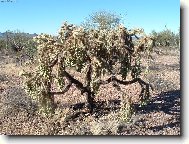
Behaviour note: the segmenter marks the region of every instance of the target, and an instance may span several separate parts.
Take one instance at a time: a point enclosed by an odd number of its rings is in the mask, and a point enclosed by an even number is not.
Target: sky
[[[101,10],[111,12],[122,16],[122,22],[128,29],[137,28],[143,28],[146,33],[149,33],[153,30],[157,31],[157,32],[165,29],[165,24],[168,29],[174,32],[178,32],[180,25],[180,0],[0,0],[0,32],[4,32],[7,30],[15,31],[13,30],[19,30],[23,32],[34,33],[40,34],[41,33],[46,33],[56,35],[60,27],[64,21],[78,25],[82,23],[87,17],[94,12],[101,11]]]

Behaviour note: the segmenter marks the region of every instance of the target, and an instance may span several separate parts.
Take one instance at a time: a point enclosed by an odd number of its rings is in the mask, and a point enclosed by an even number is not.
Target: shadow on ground
[[[154,112],[162,111],[165,113],[173,115],[180,115],[180,90],[171,90],[173,91],[163,92],[155,97],[154,96],[148,105],[141,107],[140,104],[134,104],[134,107],[137,113],[140,114],[144,114]],[[94,113],[102,113],[106,114],[109,111],[115,111],[119,109],[120,107],[120,100],[110,100],[108,103],[104,101],[99,101],[95,103],[95,108]],[[77,110],[82,109],[85,107],[85,103],[79,103],[71,106],[74,109],[72,110]]]
[[[172,90],[174,91],[163,92],[159,95],[158,96],[153,98],[149,104],[143,107],[139,107],[141,106],[139,104],[135,104],[135,109],[136,109],[138,113],[146,114],[146,113],[162,111],[167,114],[176,115],[180,116],[180,90]]]
[[[168,127],[171,128],[176,127],[180,127],[180,94],[181,96],[180,90],[173,90],[171,91],[163,92],[157,96],[152,98],[151,102],[147,105],[143,107],[142,107],[138,104],[134,104],[134,107],[138,115],[149,114],[153,112],[155,113],[158,112],[163,112],[166,114],[172,115],[175,119],[175,121],[164,125],[159,125],[151,127],[148,129],[155,131],[163,130],[163,129]],[[103,101],[99,102],[96,102],[95,106],[96,106],[93,114],[97,117],[100,117],[110,113],[110,112],[114,111],[118,111],[120,108],[120,101],[118,100],[110,100],[109,103]],[[73,120],[76,118],[85,116],[87,112],[86,111],[82,111],[85,107],[85,103],[80,103],[78,104],[72,105],[72,108],[76,111],[80,111],[71,116],[70,118]],[[145,121],[145,119],[141,119],[143,120],[138,120],[141,121]]]

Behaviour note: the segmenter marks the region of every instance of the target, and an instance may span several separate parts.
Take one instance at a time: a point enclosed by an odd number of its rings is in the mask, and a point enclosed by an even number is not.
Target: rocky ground
[[[121,122],[118,118],[118,114],[120,107],[120,92],[110,85],[110,84],[102,86],[100,92],[96,98],[96,103],[97,107],[95,111],[92,115],[88,114],[83,107],[83,104],[86,100],[74,86],[66,93],[55,98],[57,105],[55,115],[49,118],[39,115],[36,110],[38,106],[26,94],[22,87],[22,79],[19,75],[19,72],[23,69],[28,69],[32,67],[32,65],[23,66],[17,63],[14,56],[7,55],[3,53],[0,53],[0,108],[0,134],[13,135],[181,135],[180,110],[181,104],[180,99],[181,95],[180,86],[180,53],[178,49],[164,48],[158,49],[158,54],[153,52],[152,57],[153,59],[150,63],[149,74],[141,76],[144,80],[153,84],[155,89],[152,93],[152,98],[148,106],[142,107],[138,104],[140,88],[136,83],[130,86],[122,87],[132,99],[134,106],[135,114],[133,115],[130,123]]]

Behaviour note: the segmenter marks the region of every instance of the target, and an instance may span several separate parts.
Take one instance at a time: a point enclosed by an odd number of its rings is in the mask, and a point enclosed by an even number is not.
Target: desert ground
[[[4,52],[0,52],[0,132],[1,135],[181,135],[181,120],[180,113],[181,107],[180,72],[180,49],[176,48],[168,48],[164,47],[162,48],[155,48],[156,50],[152,55],[152,59],[149,63],[149,71],[147,74],[143,74],[141,78],[147,82],[151,83],[154,87],[154,91],[151,92],[152,96],[149,104],[141,108],[138,104],[140,88],[138,84],[133,84],[129,86],[121,86],[122,89],[126,91],[128,95],[132,97],[135,113],[132,117],[132,121],[129,123],[120,122],[117,117],[118,112],[120,108],[120,92],[109,84],[102,86],[99,94],[95,97],[97,108],[93,114],[88,114],[83,106],[85,102],[85,96],[81,95],[80,91],[73,86],[71,88],[67,93],[55,97],[57,107],[55,113],[52,117],[45,117],[37,113],[37,105],[25,92],[23,88],[23,79],[19,74],[22,69],[32,69],[32,64],[21,64],[16,59],[14,54],[8,54]]]

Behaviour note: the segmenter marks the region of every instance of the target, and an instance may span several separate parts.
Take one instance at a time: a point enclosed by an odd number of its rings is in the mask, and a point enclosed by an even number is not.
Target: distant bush
[[[35,56],[36,56],[37,50],[37,46],[36,42],[32,39],[28,40],[27,46],[26,46],[24,51],[25,55],[26,55],[30,58],[29,59],[33,61]]]
[[[29,33],[25,33],[18,31],[7,31],[5,34],[4,38],[7,43],[6,42],[7,46],[6,45],[7,49],[7,50],[14,53],[19,61],[23,61],[22,60],[24,57],[30,60],[33,60],[35,56],[37,49],[36,42],[34,42],[33,37],[35,35],[27,34]]]
[[[166,28],[166,29],[159,32],[157,32],[154,30],[152,31],[150,35],[154,37],[155,40],[154,43],[155,46],[159,46],[174,47],[180,47],[180,31],[179,33],[175,33],[171,31],[172,30]]]
[[[119,15],[112,12],[104,11],[99,11],[92,13],[87,19],[86,17],[86,21],[82,23],[82,27],[84,27],[86,29],[110,29],[119,25],[121,20],[121,17]]]
[[[6,40],[1,38],[0,41],[0,51],[4,50],[6,47]]]

